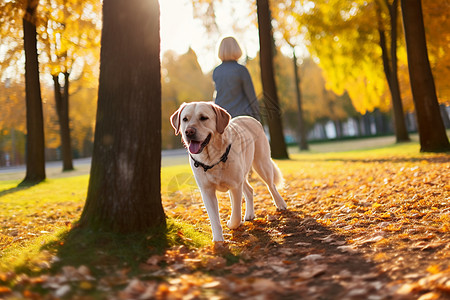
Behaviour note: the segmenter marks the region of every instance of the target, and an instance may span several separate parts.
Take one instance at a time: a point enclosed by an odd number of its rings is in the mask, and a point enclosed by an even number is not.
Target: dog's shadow
[[[381,282],[386,285],[390,280],[388,276],[380,271],[375,263],[367,259],[362,252],[356,249],[347,241],[348,237],[335,232],[319,223],[314,218],[303,216],[298,212],[288,210],[258,217],[253,221],[245,222],[239,229],[230,231],[232,242],[239,244],[244,255],[243,260],[247,263],[248,271],[240,276],[244,277],[251,277],[257,274],[272,278],[276,281],[291,282],[301,282],[308,286],[326,290],[324,299],[337,299],[341,296],[345,298],[347,291],[345,281],[360,281],[367,285],[366,290],[376,293],[376,288],[371,287],[369,282]],[[291,291],[287,291],[282,293],[284,297],[295,296],[295,291],[291,296]]]

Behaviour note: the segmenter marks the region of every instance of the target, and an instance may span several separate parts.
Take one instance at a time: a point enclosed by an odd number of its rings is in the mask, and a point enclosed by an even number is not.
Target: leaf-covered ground
[[[40,262],[33,273],[5,269],[0,275],[0,298],[91,299],[232,299],[240,297],[254,299],[450,299],[450,156],[446,154],[419,154],[417,145],[386,147],[380,150],[327,154],[293,154],[290,161],[276,161],[284,174],[285,186],[281,193],[290,208],[285,212],[277,212],[264,184],[253,173],[251,183],[255,190],[256,220],[244,223],[238,230],[228,230],[225,225],[230,212],[228,194],[219,194],[221,218],[227,243],[200,247],[193,244],[190,236],[181,230],[175,234],[181,242],[160,253],[149,252],[148,257],[138,262],[138,272],[113,261],[107,274],[98,275],[96,264],[66,265],[51,274],[44,270],[60,260],[55,252],[49,251],[40,254]],[[24,198],[22,203],[9,203],[7,199],[25,191],[0,192],[1,236],[2,249],[8,251],[20,244],[24,245],[47,234],[52,226],[60,228],[68,226],[78,218],[85,197],[77,190],[71,194],[49,197],[47,207],[44,202],[35,206]],[[188,166],[163,168],[162,201],[168,217],[193,225],[197,231],[210,236],[209,222]]]

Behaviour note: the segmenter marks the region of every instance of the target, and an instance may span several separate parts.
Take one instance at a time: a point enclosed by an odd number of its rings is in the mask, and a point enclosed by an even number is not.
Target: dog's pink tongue
[[[191,141],[189,145],[189,151],[193,154],[197,154],[199,151],[201,147],[201,143],[196,141]]]

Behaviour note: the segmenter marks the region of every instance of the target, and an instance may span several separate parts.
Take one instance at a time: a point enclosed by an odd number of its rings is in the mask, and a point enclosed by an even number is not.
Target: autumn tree
[[[266,119],[269,125],[271,152],[272,157],[280,159],[287,158],[289,157],[287,151],[282,125],[281,114],[275,81],[273,62],[273,44],[271,20],[269,4],[269,0],[257,0],[257,10],[260,45],[260,57],[261,77],[265,106]]]
[[[34,184],[42,181],[46,179],[45,168],[45,155],[44,151],[45,147],[43,114],[39,74],[39,67],[37,45],[37,34],[36,30],[37,14],[36,12],[39,1],[27,0],[23,20],[23,32],[25,59],[25,79],[26,101],[27,138],[26,153],[26,176],[21,184]]]
[[[161,202],[160,187],[161,143],[161,104],[159,14],[159,5],[157,0],[136,0],[128,1],[125,6],[121,0],[106,0],[103,4],[103,21],[98,105],[94,147],[87,199],[80,221],[83,226],[121,232],[143,231],[149,228],[165,224],[165,217]]]
[[[382,51],[382,58],[384,71],[391,95],[394,118],[396,138],[396,142],[404,142],[410,140],[406,126],[400,88],[398,76],[397,42],[397,32],[399,1],[397,0],[393,0],[391,4],[389,0],[379,0],[374,4],[378,5],[376,9],[377,13],[379,38],[379,44]],[[382,14],[382,10],[385,6],[388,13],[390,36],[390,52],[388,49],[387,42],[386,31]]]
[[[11,79],[9,79],[2,82],[0,82],[0,101],[1,105],[0,122],[0,132],[3,141],[0,149],[0,153],[9,154],[10,164],[15,165],[25,163],[24,158],[25,148],[24,135],[26,127],[25,120],[26,116],[25,109],[25,92],[23,88],[25,82],[17,82]]]
[[[70,98],[70,108],[71,116],[70,116],[72,127],[72,149],[81,157],[91,157],[93,149],[94,132],[96,111],[98,91],[98,76],[96,76],[89,78],[91,76],[86,77],[86,72],[83,72],[84,77],[71,83],[72,91]],[[97,61],[92,63],[97,66],[98,62]],[[95,83],[94,81],[96,77],[97,81]]]
[[[69,94],[68,90],[69,84],[69,73],[64,73],[64,85],[62,91],[59,81],[59,75],[54,75],[52,76],[54,84],[54,90],[56,106],[56,109],[60,127],[61,147],[62,158],[63,164],[63,171],[70,171],[74,169],[72,156],[71,137],[69,123]]]
[[[450,0],[444,0],[440,1],[423,1],[422,6],[427,43],[427,47],[430,64],[436,87],[436,92],[440,103],[450,103],[450,80],[447,79],[450,77],[450,54],[450,43],[448,42],[450,38],[450,31],[447,29],[450,28],[450,9],[448,9],[450,5]]]
[[[310,57],[298,60],[299,75],[302,79],[300,83],[300,87],[302,92],[302,107],[304,119],[305,130],[311,128],[316,124],[331,121],[337,126],[348,118],[360,115],[355,110],[347,93],[341,96],[337,95],[332,91],[327,89],[326,81],[323,75],[323,71]],[[280,106],[283,113],[283,119],[286,130],[290,130],[294,132],[298,132],[298,107],[295,100],[296,96],[295,77],[292,59],[284,54],[278,49],[276,56],[274,57],[275,77],[279,94]],[[247,61],[247,67],[254,81],[255,90],[257,94],[262,94],[262,89],[259,60],[259,56]]]
[[[25,61],[25,81],[26,127],[27,136],[26,149],[26,174],[22,184],[26,185],[38,183],[46,179],[45,168],[45,152],[44,127],[42,101],[39,73],[39,67],[37,43],[37,28],[40,18],[38,11],[39,1],[25,0],[18,0],[0,3],[0,12],[2,40],[2,46],[4,46],[6,60],[2,62],[1,69],[5,69],[22,59],[22,53],[24,53]],[[9,70],[6,72],[2,72],[1,80],[5,80],[3,73],[8,73],[16,76],[20,76],[19,72]],[[19,30],[23,30],[23,44],[16,38],[20,35]]]
[[[275,18],[280,25],[278,30],[286,35],[286,24],[291,27],[293,17],[297,22],[297,30],[304,38],[304,42],[313,56],[319,60],[327,81],[327,87],[331,89],[336,93],[343,95],[347,92],[350,96],[355,107],[362,115],[378,108],[385,112],[389,108],[386,90],[387,86],[391,87],[392,106],[395,113],[396,135],[398,141],[408,140],[398,82],[396,75],[397,71],[397,26],[396,9],[387,10],[392,6],[388,1],[344,1],[332,0],[330,1],[307,1],[303,2],[285,1],[278,5]],[[375,19],[381,27],[380,39],[377,39],[377,26],[373,24]],[[387,82],[383,80],[383,68],[382,57],[384,61]],[[391,36],[389,46],[385,41]],[[392,25],[395,30],[388,30]]]
[[[85,69],[79,65],[86,64],[85,60],[96,52],[99,41],[99,29],[96,25],[100,16],[98,9],[99,5],[98,1],[72,1],[68,4],[66,1],[52,0],[46,0],[47,4],[44,9],[43,13],[46,17],[46,29],[41,35],[41,39],[45,45],[46,63],[46,69],[51,75],[53,80],[56,108],[60,129],[61,150],[63,165],[63,171],[68,171],[73,170],[71,134],[69,112],[69,87],[70,82],[69,78],[74,68]],[[61,77],[63,84],[59,83]]]
[[[439,108],[434,81],[432,74],[428,57],[422,11],[421,0],[401,0],[401,7],[403,19],[403,24],[407,49],[409,70],[411,86],[418,122],[420,143],[422,152],[441,152],[450,151],[450,145],[440,113]]]
[[[300,150],[310,150],[307,141],[307,136],[306,125],[304,119],[304,113],[302,99],[302,95],[300,87],[301,80],[300,79],[299,69],[297,61],[297,57],[295,51],[295,46],[292,47],[293,53],[293,66],[295,82],[296,96],[298,111],[298,140]]]
[[[39,49],[39,66],[41,79],[44,83],[41,87],[42,100],[47,104],[43,106],[44,114],[44,129],[46,133],[46,149],[57,148],[62,149],[63,169],[72,169],[66,166],[72,164],[71,159],[67,159],[74,151],[71,147],[72,142],[68,142],[73,132],[77,134],[77,142],[81,137],[79,131],[87,132],[84,136],[89,135],[89,131],[85,128],[77,129],[77,124],[80,120],[78,111],[72,110],[69,117],[69,106],[80,107],[69,102],[68,97],[77,94],[81,94],[83,89],[91,89],[93,81],[98,82],[98,75],[97,66],[99,58],[100,22],[100,2],[96,0],[73,0],[69,1],[57,0],[40,0],[39,5],[36,9],[37,39],[37,45]],[[21,82],[20,78],[23,74],[23,44],[21,40],[21,26],[19,26],[20,16],[25,1],[11,1],[9,2],[0,2],[0,16],[1,20],[0,35],[2,46],[2,56],[0,60],[0,81]],[[82,121],[92,127],[94,122],[91,111],[86,112],[87,106],[82,109],[89,120]],[[52,120],[61,125],[60,137],[54,137]],[[52,79],[57,86],[52,89],[53,93],[50,98],[46,91]],[[77,85],[69,88],[69,82],[64,79],[69,76],[70,83],[78,81]],[[96,97],[90,97],[92,102],[96,101]],[[55,99],[58,105],[53,105]],[[75,120],[74,112],[78,115]],[[57,112],[56,119],[53,112]],[[85,104],[86,100],[80,99]],[[46,107],[52,107],[48,111]],[[61,122],[57,121],[60,116]]]
[[[332,90],[337,94],[343,94],[346,90],[351,98],[356,110],[363,114],[378,107],[384,110],[388,109],[388,102],[385,93],[385,82],[383,75],[380,51],[373,38],[374,34],[373,20],[362,14],[358,3],[334,0],[332,1],[317,1],[312,5],[296,8],[292,13],[305,32],[305,38],[308,49],[312,56],[318,59],[319,64],[323,71],[327,84],[327,88]]]
[[[306,123],[305,121],[302,100],[301,85],[300,87],[301,80],[298,63],[298,58],[296,52],[296,47],[300,40],[303,39],[303,35],[299,30],[301,27],[292,16],[289,11],[295,7],[295,2],[286,3],[284,2],[279,2],[277,6],[272,4],[271,11],[275,11],[275,15],[277,16],[276,22],[277,26],[276,29],[283,36],[283,40],[292,50],[292,59],[294,74],[294,81],[295,95],[297,106],[297,138],[300,150],[308,150]]]
[[[54,96],[60,129],[61,151],[63,166],[63,171],[70,171],[74,169],[73,165],[70,128],[69,123],[69,79],[70,73],[67,65],[69,60],[67,56],[67,49],[62,48],[64,33],[68,19],[66,6],[62,4],[62,9],[55,3],[50,3],[49,7],[59,8],[48,13],[47,30],[44,40],[46,43],[47,54],[50,59],[51,65],[50,71],[54,85]],[[59,74],[63,75],[64,83],[61,87]],[[54,20],[60,16],[59,23]],[[63,67],[58,63],[62,61]]]

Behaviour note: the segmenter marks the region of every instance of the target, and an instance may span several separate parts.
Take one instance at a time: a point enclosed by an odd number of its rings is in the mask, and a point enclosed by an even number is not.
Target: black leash
[[[227,148],[224,154],[223,154],[218,162],[210,166],[198,161],[191,156],[193,155],[190,155],[191,159],[194,161],[194,165],[197,169],[200,165],[204,170],[204,172],[206,172],[222,162],[226,162],[228,158],[229,153],[231,148],[231,143]]]

